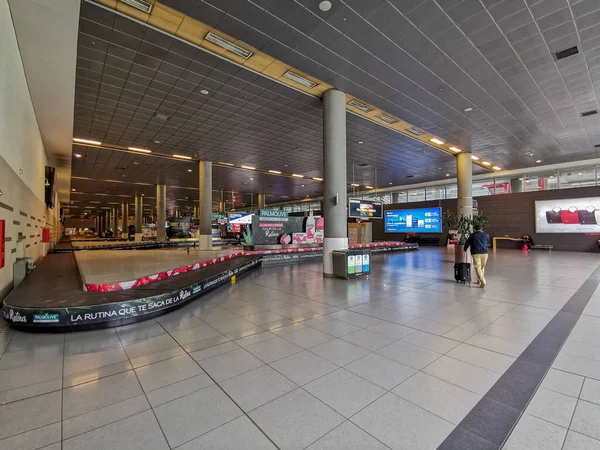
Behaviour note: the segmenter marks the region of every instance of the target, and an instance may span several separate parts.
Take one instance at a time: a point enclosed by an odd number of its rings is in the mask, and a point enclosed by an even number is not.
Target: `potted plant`
[[[458,215],[452,212],[448,211],[442,217],[443,224],[449,227],[453,226],[457,229],[458,241],[455,250],[455,262],[470,262],[468,255],[464,252],[463,248],[475,225],[485,226],[490,220],[481,212],[471,217],[463,215]]]

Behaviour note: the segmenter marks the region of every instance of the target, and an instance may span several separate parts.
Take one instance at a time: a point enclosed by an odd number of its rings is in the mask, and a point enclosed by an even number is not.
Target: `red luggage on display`
[[[579,224],[579,216],[577,208],[573,207],[571,207],[567,210],[561,210],[560,213],[561,222],[564,224]]]

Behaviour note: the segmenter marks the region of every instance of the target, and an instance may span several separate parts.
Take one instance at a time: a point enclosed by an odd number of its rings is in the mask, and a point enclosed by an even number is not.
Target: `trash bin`
[[[347,249],[349,250],[334,251],[332,252],[333,264],[333,271],[335,276],[347,279],[352,279],[370,275],[370,262],[371,252],[367,249]]]

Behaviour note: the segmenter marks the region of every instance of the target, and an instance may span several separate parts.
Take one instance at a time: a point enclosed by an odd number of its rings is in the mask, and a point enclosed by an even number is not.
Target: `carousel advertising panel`
[[[259,214],[252,217],[252,221],[244,235],[245,240],[247,245],[276,245],[299,244],[319,244],[323,242],[324,232],[324,218],[315,216],[303,217],[289,216],[287,211],[261,209]]]

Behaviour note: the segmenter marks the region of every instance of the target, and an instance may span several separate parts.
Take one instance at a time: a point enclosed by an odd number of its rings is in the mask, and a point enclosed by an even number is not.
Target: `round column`
[[[211,225],[212,221],[212,162],[208,161],[199,161],[199,212],[198,216],[199,222],[199,238],[199,250],[212,250],[212,229]]]
[[[459,216],[462,215],[472,217],[473,213],[472,181],[472,163],[471,154],[466,152],[456,154],[457,168],[457,212]]]
[[[166,229],[165,225],[166,219],[166,185],[157,185],[156,197],[157,207],[156,217],[157,239],[159,241],[166,241]]]
[[[258,194],[257,199],[257,203],[258,209],[264,209],[266,205],[265,200],[265,195],[263,194]]]
[[[136,242],[141,242],[143,234],[142,235],[143,213],[143,197],[140,195],[136,195],[135,200],[135,238]]]
[[[324,93],[323,99],[324,105],[323,149],[324,177],[324,192],[323,201],[324,219],[323,272],[327,275],[333,275],[332,251],[348,249],[347,224],[347,178],[346,155],[346,94],[336,89],[330,89]]]

